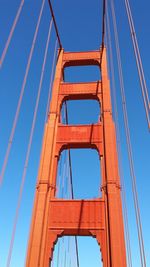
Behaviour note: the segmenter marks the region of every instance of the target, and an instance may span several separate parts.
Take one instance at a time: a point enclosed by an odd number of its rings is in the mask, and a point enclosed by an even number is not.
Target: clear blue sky
[[[10,155],[2,186],[0,190],[0,267],[5,267],[7,257],[18,194],[25,158],[39,81],[50,17],[47,1],[46,2],[37,41],[26,87],[20,114]],[[140,207],[143,226],[143,231],[147,261],[147,267],[150,267],[150,211],[149,207],[150,199],[150,135],[147,128],[139,84],[127,20],[123,1],[115,0],[116,9],[124,77],[130,128],[138,190]],[[6,57],[0,73],[0,169],[3,161],[22,83],[39,10],[42,0],[25,0],[25,4]],[[53,0],[54,9],[63,46],[66,51],[74,51],[99,49],[101,38],[101,1],[83,0],[72,1],[68,0],[59,1]],[[53,28],[44,78],[33,142],[27,173],[22,203],[20,211],[11,263],[10,267],[23,267],[24,265],[35,186],[40,155],[49,82],[55,36]],[[100,177],[98,155],[94,150],[71,151],[75,198],[94,198],[99,196]],[[133,267],[140,267],[139,253],[131,187],[129,168],[124,132],[121,103],[120,92],[117,74],[116,56],[113,48],[115,68],[117,98],[119,113],[119,118],[121,135],[122,165],[126,189],[133,263]],[[136,1],[130,0],[142,58],[148,87],[150,89],[150,77],[149,73],[150,65],[150,38],[149,15],[150,5],[149,1]],[[69,123],[92,123],[98,121],[99,109],[97,102],[90,101],[72,102],[68,103]],[[0,55],[1,55],[20,1],[0,0]],[[80,238],[79,243],[80,267],[101,266],[99,248],[95,240],[91,238]],[[98,69],[94,67],[88,67],[65,70],[66,81],[90,81],[99,79]],[[76,264],[70,265],[70,258],[67,248],[67,237],[64,241],[66,245],[67,267],[76,267]],[[58,173],[63,171],[65,155],[64,151]],[[56,267],[57,247],[53,266]],[[74,249],[73,238],[71,240],[72,251]]]

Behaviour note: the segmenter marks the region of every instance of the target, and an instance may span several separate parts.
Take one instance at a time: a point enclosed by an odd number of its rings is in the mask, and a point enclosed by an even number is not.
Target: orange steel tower
[[[46,267],[50,266],[53,255],[54,246],[58,238],[65,235],[80,236],[90,236],[96,238],[100,247],[103,265],[105,267],[126,267],[126,258],[124,232],[123,221],[120,180],[118,168],[118,164],[115,127],[112,116],[112,112],[110,91],[110,87],[107,70],[106,49],[102,50],[86,52],[65,52],[62,48],[59,53],[53,86],[52,95],[48,120],[45,126],[45,130],[41,157],[32,220],[26,263],[26,267]],[[57,168],[60,155],[63,150],[70,148],[87,148],[96,149],[99,154],[102,177],[102,197],[91,200],[68,200],[55,198],[56,184]],[[94,99],[98,100],[101,108],[101,119],[97,124],[87,125],[65,125],[61,123],[60,113],[63,102],[70,99],[74,100],[81,99]],[[74,66],[80,66],[95,65],[99,66],[101,73],[101,81],[86,83],[65,83],[63,79],[63,72],[65,67]]]

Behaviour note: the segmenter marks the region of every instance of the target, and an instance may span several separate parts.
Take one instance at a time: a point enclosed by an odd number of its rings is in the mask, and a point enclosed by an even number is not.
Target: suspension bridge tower
[[[26,263],[26,267],[47,267],[51,265],[54,247],[59,237],[67,235],[74,236],[90,236],[96,238],[100,247],[103,265],[105,267],[126,267],[126,258],[124,232],[120,180],[118,168],[118,163],[115,127],[112,114],[110,87],[107,69],[106,48],[100,50],[87,52],[65,52],[62,48],[59,52],[56,68],[51,101],[48,119],[45,128],[42,151],[39,169],[33,213],[32,218]],[[102,185],[101,183],[102,197],[91,200],[64,200],[56,198],[56,180],[58,163],[61,152],[66,149],[87,148],[95,149],[99,152],[100,165],[102,176]],[[64,101],[71,100],[86,99],[94,99],[98,100],[101,108],[101,116],[100,120],[97,124],[87,125],[64,125],[61,121],[61,108]],[[80,66],[95,65],[99,66],[101,74],[101,80],[96,82],[86,83],[65,83],[63,73],[65,67],[74,66]]]

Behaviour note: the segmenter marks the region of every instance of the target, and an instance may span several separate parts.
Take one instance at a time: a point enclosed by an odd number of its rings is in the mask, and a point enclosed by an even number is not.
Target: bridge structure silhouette
[[[67,266],[74,266],[81,267],[81,261],[79,245],[81,237],[89,237],[97,242],[100,257],[98,266],[113,267],[139,266],[146,267],[149,261],[147,241],[145,237],[145,224],[141,215],[136,170],[134,159],[136,149],[132,147],[132,133],[130,127],[119,41],[115,6],[113,1],[101,1],[101,41],[97,50],[91,50],[71,51],[63,47],[63,36],[60,32],[59,18],[55,16],[57,9],[53,9],[51,1],[42,0],[39,6],[39,13],[26,63],[25,72],[22,82],[17,105],[10,132],[6,137],[2,153],[0,181],[1,187],[1,196],[4,200],[9,186],[15,187],[15,178],[10,183],[9,165],[10,159],[14,167],[22,164],[23,168],[21,180],[17,181],[17,186],[14,190],[15,194],[14,214],[7,214],[7,221],[10,217],[8,244],[3,253],[2,266],[22,266],[20,262],[23,257],[20,252],[19,245],[16,249],[20,258],[12,261],[19,218],[21,213],[25,215],[22,206],[24,201],[26,210],[30,210],[30,220],[28,217],[28,225],[24,257],[24,266],[28,267]],[[43,54],[43,58],[39,59],[41,66],[34,69],[34,82],[30,81],[30,88],[39,82],[35,100],[35,105],[32,115],[29,119],[31,127],[27,126],[18,138],[28,132],[25,143],[21,143],[19,149],[23,151],[24,156],[22,160],[17,156],[12,157],[19,120],[23,108],[28,112],[32,106],[28,98],[24,101],[28,80],[40,27],[45,8],[48,15],[45,22],[49,25]],[[138,94],[142,111],[140,115],[144,122],[143,127],[146,138],[140,137],[143,142],[144,151],[148,151],[150,120],[150,111],[149,92],[130,5],[129,1],[125,0],[124,5],[131,35],[131,43],[133,47],[132,56],[135,60],[134,64],[137,69],[137,75],[139,82],[138,86],[140,90]],[[15,17],[1,54],[0,65],[3,82],[6,71],[8,55],[20,20],[25,7],[25,1],[20,1]],[[95,151],[98,161],[98,168],[82,180],[77,175],[75,183],[74,172],[82,170],[82,164],[86,165],[85,169],[91,169],[94,159],[87,161],[86,156],[88,151]],[[121,149],[121,133],[126,143],[125,166],[128,159],[128,172],[123,175]],[[29,163],[38,170],[37,179],[26,181]],[[39,124],[40,136],[35,137],[35,133],[39,107],[41,104],[42,120]],[[41,99],[46,65],[49,82],[44,84],[48,94],[43,94],[43,103]],[[39,142],[42,146],[33,150],[36,155],[36,163],[30,162],[33,142],[35,146]],[[25,191],[29,191],[30,186],[32,186],[32,199],[28,207],[28,199],[23,197]],[[77,150],[83,162],[73,163],[73,153]],[[96,196],[89,196],[98,173],[98,181],[96,187]],[[80,71],[79,76],[82,82],[75,78],[75,82],[71,80],[71,71],[75,74]],[[117,107],[117,87],[120,87],[120,93],[121,107]],[[70,120],[76,113],[80,115],[77,123]],[[132,105],[137,109],[136,99],[133,95]],[[84,188],[86,197],[77,196]],[[91,108],[85,109],[84,103],[92,103]],[[80,105],[71,110],[71,105],[76,102]],[[131,237],[130,222],[134,231],[134,237]],[[118,69],[118,79],[115,86],[116,69]],[[98,117],[92,121],[87,119],[90,116]],[[116,50],[116,57],[114,65],[114,46]],[[96,79],[90,81],[91,72]],[[133,249],[136,243],[137,258]],[[123,125],[120,126],[120,110]],[[50,41],[53,42],[53,47],[49,49]],[[146,167],[146,182],[148,174],[148,167]],[[3,207],[8,206],[7,201],[4,201]],[[50,55],[50,65],[46,64]],[[85,111],[85,122],[82,117]],[[36,80],[36,72],[40,74]],[[125,175],[129,176],[127,183]],[[26,125],[26,118],[22,123]],[[13,191],[9,195],[13,197]],[[142,160],[141,166],[145,164]],[[21,167],[17,167],[19,172]],[[134,213],[134,218],[130,215]]]

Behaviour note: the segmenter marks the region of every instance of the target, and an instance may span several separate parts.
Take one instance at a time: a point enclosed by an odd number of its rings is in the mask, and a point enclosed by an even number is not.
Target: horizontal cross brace
[[[96,81],[98,82],[84,83],[61,83],[60,86],[60,90],[59,94],[67,100],[70,99],[70,100],[79,99],[95,99],[100,100],[101,92],[101,81]]]
[[[103,155],[103,136],[102,123],[97,123],[99,124],[85,125],[67,125],[59,124],[57,134],[57,139],[56,143],[57,147],[57,154],[59,155],[62,150],[69,148],[93,148],[97,149],[100,155]]]
[[[101,52],[99,49],[98,51],[82,52],[64,52],[63,57],[63,66],[65,67],[69,66],[73,66],[90,65],[100,65],[101,56]]]
[[[86,200],[74,200],[52,199],[50,200],[49,211],[49,224],[48,228],[55,231],[56,230],[63,230],[64,233],[68,235],[74,234],[75,235],[88,235],[91,229],[92,230],[104,230],[105,228],[105,219],[104,221],[105,215],[104,202],[102,199]]]

